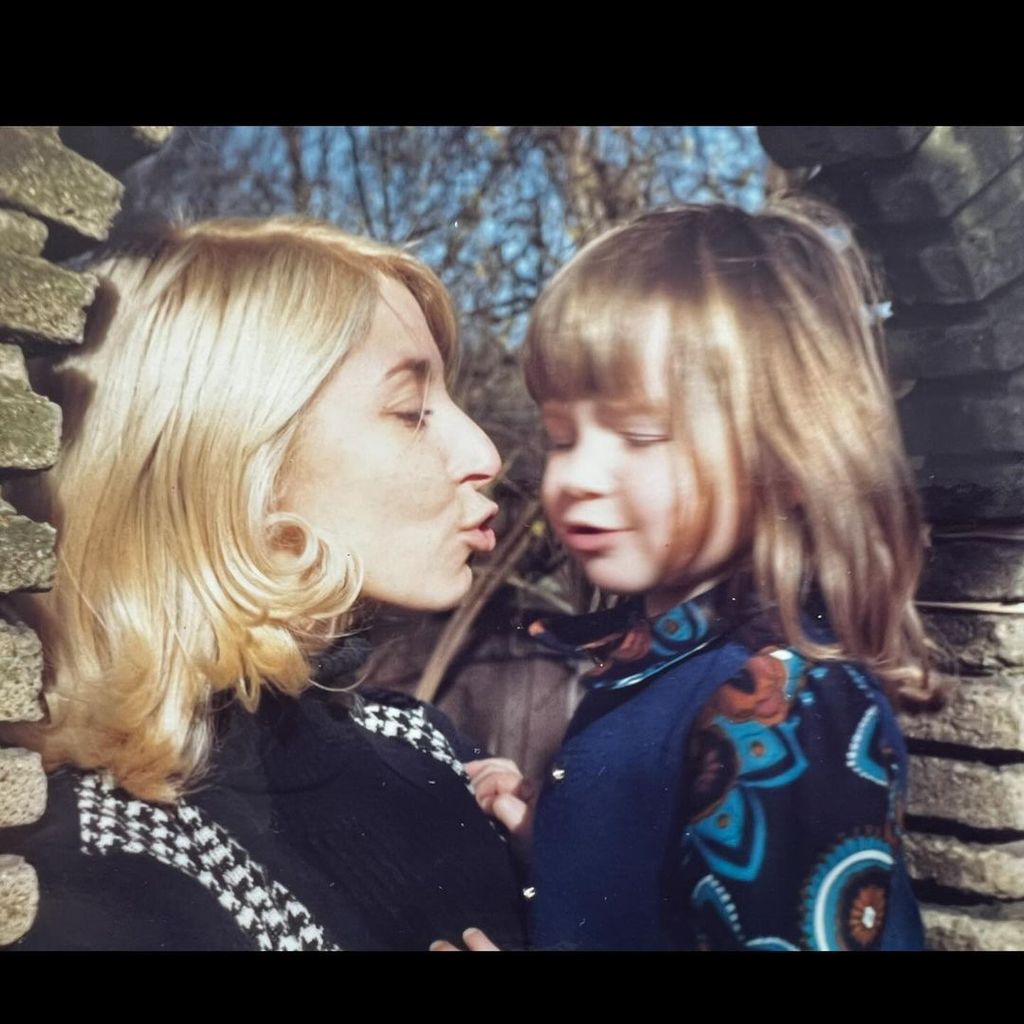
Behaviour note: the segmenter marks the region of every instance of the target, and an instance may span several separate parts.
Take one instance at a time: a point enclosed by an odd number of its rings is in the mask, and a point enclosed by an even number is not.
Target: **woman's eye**
[[[414,410],[399,410],[394,412],[393,415],[402,422],[414,430],[426,425],[427,419],[433,414],[433,410],[428,408],[422,408],[418,407]]]

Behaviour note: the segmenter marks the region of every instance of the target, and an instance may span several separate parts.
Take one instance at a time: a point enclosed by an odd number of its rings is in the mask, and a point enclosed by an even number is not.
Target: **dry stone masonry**
[[[785,168],[815,168],[807,187],[843,207],[857,225],[861,239],[882,261],[895,315],[888,328],[889,353],[908,450],[914,460],[932,528],[932,545],[918,597],[933,636],[944,652],[949,701],[939,715],[903,716],[912,752],[907,850],[912,873],[920,887],[929,944],[938,949],[1024,949],[1024,201],[1024,126],[802,127],[770,126],[759,130],[768,153]]]
[[[113,174],[164,143],[172,130],[166,126],[102,127],[0,126],[0,484],[6,475],[45,470],[55,462],[60,441],[61,413],[59,408],[30,389],[23,348],[35,355],[58,352],[82,341],[86,315],[98,285],[94,275],[66,270],[57,261],[105,238],[119,209],[124,188]],[[33,522],[0,497],[0,594],[49,588],[53,580],[55,532],[49,524]],[[37,636],[7,611],[0,620],[0,721],[32,721],[41,719],[42,654]],[[46,807],[46,781],[38,754],[15,748],[0,749],[0,829],[38,821]],[[0,830],[0,946],[14,942],[32,925],[38,904],[38,883],[32,866],[19,857],[3,854],[3,834]]]

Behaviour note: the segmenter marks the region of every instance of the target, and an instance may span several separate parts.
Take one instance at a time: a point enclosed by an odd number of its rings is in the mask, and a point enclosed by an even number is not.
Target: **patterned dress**
[[[901,825],[907,755],[889,703],[877,680],[858,666],[844,662],[812,663],[786,644],[772,614],[730,581],[649,621],[638,599],[594,615],[543,620],[530,630],[541,641],[565,654],[588,655],[597,663],[584,680],[588,691],[570,726],[539,803],[535,832],[531,943],[556,948],[851,950],[922,948],[920,918],[901,858]],[[822,614],[808,613],[804,627],[818,640],[830,639]]]

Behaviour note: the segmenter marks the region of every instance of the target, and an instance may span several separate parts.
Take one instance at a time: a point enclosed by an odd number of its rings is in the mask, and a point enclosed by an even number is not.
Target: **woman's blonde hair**
[[[118,784],[143,799],[172,800],[202,773],[212,744],[212,708],[225,694],[254,710],[263,684],[294,695],[310,683],[310,657],[343,631],[362,582],[357,552],[335,550],[299,517],[276,510],[282,474],[305,410],[346,355],[368,334],[384,276],[406,285],[419,302],[446,363],[455,351],[456,325],[450,299],[434,273],[406,253],[307,219],[274,218],[260,221],[222,219],[168,229],[148,253],[113,256],[91,268],[103,282],[81,350],[58,363],[49,376],[65,417],[64,447],[54,470],[21,484],[20,509],[50,519],[58,529],[58,568],[52,593],[22,597],[18,607],[42,637],[46,659],[48,723],[18,728],[17,739],[41,749],[49,767],[65,762],[108,771]]]
[[[559,272],[544,291],[532,315],[523,352],[528,385],[536,401],[593,397],[622,398],[643,392],[644,341],[654,310],[670,318],[669,378],[674,432],[692,458],[698,482],[711,476],[700,460],[700,409],[715,400],[730,427],[747,522],[750,568],[757,593],[775,608],[787,641],[812,659],[850,659],[871,667],[893,693],[914,701],[930,698],[926,638],[913,602],[922,560],[924,531],[915,483],[903,448],[885,363],[876,285],[867,262],[838,214],[822,204],[791,198],[776,201],[756,215],[725,205],[691,205],[649,213],[594,240]],[[813,587],[823,599],[837,643],[814,642],[801,623],[801,609]],[[707,538],[714,513],[714,495],[703,494],[694,512]]]

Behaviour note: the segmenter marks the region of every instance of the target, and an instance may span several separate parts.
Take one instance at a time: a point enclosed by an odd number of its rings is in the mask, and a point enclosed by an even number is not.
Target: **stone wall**
[[[106,238],[120,207],[123,187],[113,174],[161,145],[171,133],[168,126],[94,127],[0,126],[0,481],[13,475],[46,470],[56,459],[61,433],[61,409],[30,390],[24,353],[55,354],[82,341],[87,311],[98,283],[92,275],[63,269],[57,262]],[[0,496],[0,593],[49,588],[55,565],[53,527],[27,519]],[[33,721],[43,717],[40,702],[42,657],[37,636],[7,611],[0,620],[0,721]],[[37,753],[8,747],[0,750],[0,828],[32,823],[43,814],[46,804],[46,782]],[[0,946],[15,941],[31,926],[38,902],[37,877],[30,863],[3,852],[3,836],[0,831]]]
[[[932,530],[932,545],[918,597],[931,631],[946,651],[949,703],[938,716],[903,716],[912,752],[907,854],[922,899],[930,944],[945,949],[1024,949],[1024,201],[1024,126],[762,127],[762,143],[776,162],[789,168],[818,166],[806,186],[843,207],[856,223],[861,240],[882,260],[895,314],[886,331],[907,447],[915,463]]]

